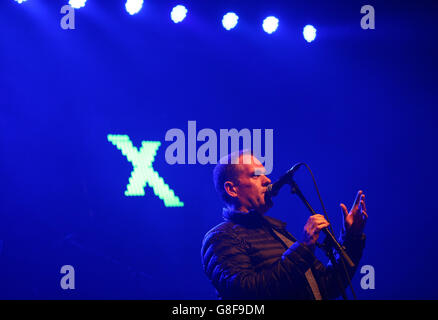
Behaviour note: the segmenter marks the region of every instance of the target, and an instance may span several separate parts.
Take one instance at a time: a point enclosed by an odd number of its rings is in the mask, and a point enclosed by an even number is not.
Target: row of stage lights
[[[177,5],[172,10],[170,14],[171,18],[174,23],[180,23],[186,18],[188,11],[186,7],[182,5]],[[237,26],[239,18],[234,12],[227,12],[222,19],[222,24],[225,29],[229,31]],[[273,16],[269,16],[263,20],[262,27],[266,33],[271,34],[277,30],[279,23],[279,19]],[[137,14],[142,8],[144,0],[126,0],[125,7],[126,11],[131,15]],[[303,29],[303,35],[305,40],[310,43],[316,39],[316,29],[311,25],[306,25]],[[69,0],[69,5],[74,8],[77,9],[84,7],[87,0]],[[21,3],[28,1],[26,0],[15,0],[16,2]]]

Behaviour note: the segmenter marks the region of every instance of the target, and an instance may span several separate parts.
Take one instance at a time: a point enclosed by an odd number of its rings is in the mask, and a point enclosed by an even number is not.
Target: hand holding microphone
[[[316,244],[319,237],[320,231],[329,226],[329,224],[323,215],[319,214],[311,215],[304,226],[302,243],[309,247],[313,251],[314,251]]]

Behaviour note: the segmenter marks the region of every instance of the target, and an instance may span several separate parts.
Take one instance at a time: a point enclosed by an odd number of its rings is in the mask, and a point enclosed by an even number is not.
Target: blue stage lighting
[[[28,0],[14,0],[20,4]]]
[[[184,20],[187,14],[188,10],[182,5],[178,5],[174,7],[171,12],[171,19],[172,19],[174,23],[178,23]]]
[[[69,0],[69,5],[73,8],[78,9],[84,7],[87,0]]]
[[[143,4],[143,0],[127,0],[125,6],[127,12],[131,15],[137,14],[142,8]]]
[[[305,40],[310,43],[311,42],[316,38],[316,29],[311,25],[306,25],[303,29],[303,35]]]
[[[229,12],[223,16],[222,23],[223,27],[227,30],[231,30],[232,29],[237,25],[239,17],[233,12]]]
[[[263,28],[266,33],[270,34],[276,31],[278,27],[279,21],[276,17],[272,16],[268,16],[270,17],[265,18],[263,22]]]

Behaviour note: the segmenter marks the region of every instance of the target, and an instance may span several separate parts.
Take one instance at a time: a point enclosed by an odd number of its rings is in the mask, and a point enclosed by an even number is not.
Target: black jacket
[[[254,212],[246,213],[235,211],[228,211],[224,209],[224,217],[226,221],[213,228],[205,235],[202,245],[201,254],[204,271],[216,289],[219,299],[313,299],[315,298],[304,274],[310,267],[316,280],[323,299],[334,299],[341,295],[339,283],[332,265],[325,266],[318,260],[307,246],[297,241],[285,228],[285,223],[271,217],[260,215]],[[361,257],[365,242],[365,235],[358,237],[350,237],[343,234],[340,241],[357,267]],[[273,232],[272,228],[296,243],[288,248],[282,240]],[[348,268],[349,273],[352,278],[356,268]],[[342,272],[344,289],[348,283]]]

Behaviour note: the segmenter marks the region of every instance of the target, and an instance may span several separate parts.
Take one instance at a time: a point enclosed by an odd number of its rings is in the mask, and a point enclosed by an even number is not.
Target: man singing
[[[286,224],[264,214],[274,205],[267,194],[267,186],[272,182],[265,175],[265,169],[258,159],[249,153],[242,151],[228,155],[226,164],[217,164],[213,172],[215,187],[225,203],[223,211],[224,222],[211,229],[205,236],[202,245],[201,254],[204,271],[216,289],[219,299],[312,299],[317,300],[338,298],[342,293],[341,286],[345,289],[348,284],[347,278],[343,269],[337,272],[331,263],[325,266],[314,256],[316,244],[321,230],[329,225],[323,215],[317,214],[310,217],[305,224],[302,237],[299,241],[285,229]],[[344,222],[340,241],[356,267],[361,257],[365,242],[363,231],[367,217],[364,194],[359,190],[352,208],[349,213],[344,203],[340,205],[344,216]],[[354,274],[356,268],[346,266],[350,277]],[[238,158],[238,164],[234,162]]]

